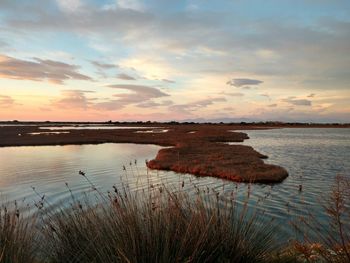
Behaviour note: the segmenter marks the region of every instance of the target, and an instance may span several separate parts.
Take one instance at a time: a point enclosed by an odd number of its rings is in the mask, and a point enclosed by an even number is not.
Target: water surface
[[[284,239],[293,236],[293,229],[288,223],[297,217],[313,212],[321,222],[326,223],[326,219],[320,202],[329,191],[336,175],[349,176],[350,166],[350,129],[324,129],[308,128],[306,129],[284,129],[245,131],[251,138],[243,143],[252,146],[258,151],[269,156],[266,162],[281,165],[289,171],[289,177],[281,183],[276,185],[240,184],[211,177],[201,178],[190,175],[159,171],[148,171],[145,165],[145,161],[154,158],[161,147],[153,145],[117,144],[50,146],[26,147],[12,147],[0,148],[0,190],[3,200],[20,200],[25,198],[26,203],[33,204],[38,197],[31,187],[41,195],[45,194],[51,203],[66,202],[71,198],[65,183],[67,183],[74,193],[91,192],[91,186],[77,171],[82,170],[99,189],[104,192],[112,189],[113,185],[121,186],[123,182],[129,181],[132,190],[144,188],[150,182],[155,185],[165,184],[174,187],[179,187],[184,183],[185,191],[194,192],[194,185],[212,192],[220,192],[220,196],[230,198],[233,192],[239,203],[243,204],[250,192],[249,206],[266,212],[263,220],[270,220],[274,218],[280,228],[280,237]],[[302,192],[299,191],[299,185],[302,185]]]
[[[250,139],[245,141],[243,144],[251,146],[258,151],[270,157],[265,162],[280,165],[287,169],[289,177],[279,184],[274,186],[271,195],[262,207],[268,211],[273,215],[281,219],[281,223],[285,224],[299,216],[307,215],[310,213],[314,215],[326,226],[328,222],[320,203],[327,198],[335,181],[335,177],[339,175],[350,178],[350,129],[346,128],[342,129],[336,128],[285,128],[287,129],[257,130],[244,131],[249,135]],[[253,185],[253,187],[258,193],[264,186]],[[286,226],[283,228],[289,235],[291,230]],[[302,192],[299,191],[299,185],[302,185]]]
[[[39,127],[39,129],[52,130],[97,130],[102,129],[106,130],[120,129],[160,129],[164,127],[156,127],[136,126],[114,126],[94,125],[84,125],[78,126],[80,125],[76,125],[74,126],[47,126]]]

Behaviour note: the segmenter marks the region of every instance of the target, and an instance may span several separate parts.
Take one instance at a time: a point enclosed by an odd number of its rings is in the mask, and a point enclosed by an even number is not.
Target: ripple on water
[[[75,195],[91,190],[91,185],[78,174],[79,169],[85,171],[92,183],[99,187],[101,191],[113,190],[113,185],[121,187],[123,182],[129,181],[130,189],[134,191],[146,188],[149,182],[155,187],[160,187],[164,184],[178,190],[184,181],[184,189],[192,194],[196,191],[193,186],[212,192],[220,192],[222,197],[231,198],[233,192],[235,199],[240,204],[244,204],[249,191],[249,205],[265,212],[263,220],[269,221],[274,217],[281,229],[281,237],[294,234],[292,228],[286,223],[298,216],[313,212],[321,221],[325,220],[319,201],[329,190],[334,178],[338,174],[349,176],[350,164],[350,129],[284,129],[245,131],[251,137],[242,144],[251,146],[261,153],[269,156],[266,162],[283,166],[288,170],[290,176],[280,184],[272,185],[257,185],[240,184],[210,177],[197,177],[190,175],[181,175],[170,172],[148,170],[145,165],[145,161],[154,158],[161,147],[150,145],[122,144],[78,145],[60,146],[16,147],[0,148],[0,192],[5,200],[20,200],[26,197],[26,202],[32,203],[38,198],[30,187],[34,185],[40,194],[46,194],[52,203],[67,203],[70,199],[70,193],[65,185],[66,181]],[[300,184],[303,188],[302,192],[298,191]],[[137,166],[133,163],[137,159]],[[126,171],[122,170],[125,164]]]

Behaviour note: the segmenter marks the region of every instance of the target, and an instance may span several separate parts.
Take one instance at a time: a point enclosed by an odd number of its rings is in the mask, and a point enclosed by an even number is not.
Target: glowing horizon
[[[27,1],[5,0],[0,2],[0,120],[43,121],[121,121],[125,120],[158,121],[204,119],[243,119],[269,121],[350,122],[350,2],[345,0],[333,1],[284,1],[272,0],[264,4],[260,1],[214,1],[192,0],[182,1],[160,0],[43,0]]]

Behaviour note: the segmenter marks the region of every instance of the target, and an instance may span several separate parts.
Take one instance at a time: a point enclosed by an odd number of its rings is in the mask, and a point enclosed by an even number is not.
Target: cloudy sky
[[[165,120],[243,118],[266,120],[331,122],[350,122],[350,0],[226,0],[144,0],[0,0],[0,120],[89,120],[93,121],[118,120]]]

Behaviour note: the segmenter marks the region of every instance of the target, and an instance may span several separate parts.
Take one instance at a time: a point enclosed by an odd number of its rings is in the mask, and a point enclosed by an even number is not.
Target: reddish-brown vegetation
[[[234,181],[255,182],[280,182],[288,176],[286,170],[281,167],[264,163],[262,159],[267,157],[262,155],[249,146],[220,144],[216,143],[199,142],[197,143],[181,144],[172,148],[161,149],[158,153],[156,159],[149,161],[147,165],[153,169],[170,170],[182,173],[189,173],[201,176],[208,176],[217,177]]]
[[[170,170],[183,173],[189,173],[201,176],[208,176],[217,177],[240,182],[261,182],[265,183],[276,182],[280,182],[288,176],[287,171],[283,168],[275,165],[265,164],[262,159],[268,157],[256,152],[252,147],[241,145],[229,145],[224,142],[241,142],[249,137],[244,133],[230,131],[241,129],[257,129],[260,127],[248,126],[216,125],[203,124],[183,125],[179,124],[169,125],[158,125],[158,126],[166,127],[169,131],[165,133],[135,133],[136,129],[110,130],[70,130],[70,133],[54,134],[29,135],[28,133],[44,131],[35,126],[0,127],[0,146],[48,145],[85,144],[114,142],[115,143],[126,143],[155,144],[163,146],[173,146],[170,148],[161,149],[155,159],[148,162],[148,167],[153,169]],[[145,125],[148,127],[153,125]]]

